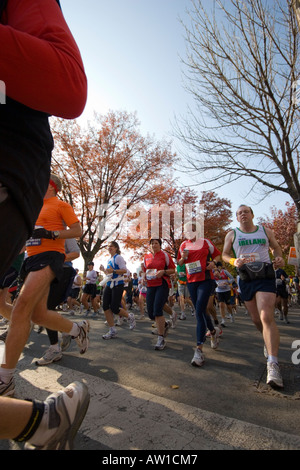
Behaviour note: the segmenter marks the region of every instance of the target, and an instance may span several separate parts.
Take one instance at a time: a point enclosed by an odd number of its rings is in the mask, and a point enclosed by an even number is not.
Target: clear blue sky
[[[60,0],[64,15],[81,51],[89,83],[89,93],[87,106],[80,120],[85,121],[92,118],[94,110],[101,114],[106,114],[109,109],[136,112],[141,124],[142,135],[151,134],[158,140],[165,138],[174,142],[174,151],[177,151],[179,142],[172,136],[174,117],[184,114],[188,103],[192,100],[183,88],[181,57],[185,55],[184,31],[179,18],[187,22],[186,9],[191,6],[191,0],[85,0]],[[232,200],[232,208],[234,212],[240,203],[245,201],[246,192],[254,185],[250,180],[215,190],[219,196]],[[255,205],[253,199],[247,198],[247,202],[252,205],[256,216],[270,215],[270,207],[274,205],[278,208],[284,209],[284,204],[289,198],[282,193],[278,193]],[[204,0],[204,4],[211,5],[211,0]],[[187,182],[186,177],[182,181]]]

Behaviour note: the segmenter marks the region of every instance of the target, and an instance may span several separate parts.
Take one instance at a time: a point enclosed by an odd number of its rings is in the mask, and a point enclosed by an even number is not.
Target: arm
[[[239,258],[233,258],[232,255],[232,246],[234,238],[234,232],[232,229],[226,236],[224,241],[224,245],[222,255],[222,259],[229,264],[233,266],[238,267],[242,266],[245,262],[243,259]]]
[[[3,15],[3,24],[0,24],[0,44],[6,44],[1,50],[0,59],[1,80],[5,81],[7,96],[33,109],[57,116],[73,119],[81,114],[85,106],[87,94],[87,82],[80,53],[56,0],[10,0]]]
[[[65,261],[70,262],[68,261],[73,261],[73,260],[78,258],[79,257],[79,253],[77,252],[71,252],[66,254],[65,255]]]
[[[282,255],[282,251],[280,246],[275,238],[275,234],[274,233],[271,229],[264,227],[265,230],[269,240],[269,246],[272,253],[274,257],[273,263],[275,269],[281,267],[285,265]]]
[[[77,238],[81,236],[82,235],[82,231],[81,226],[79,222],[73,223],[75,224],[70,225],[69,229],[59,230],[59,234],[57,238],[60,239],[66,239]]]

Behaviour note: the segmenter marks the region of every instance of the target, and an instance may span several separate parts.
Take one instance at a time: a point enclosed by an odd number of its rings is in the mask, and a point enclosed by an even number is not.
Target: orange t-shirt
[[[35,225],[36,229],[42,227],[48,230],[54,231],[57,230],[64,230],[79,221],[72,207],[67,203],[55,197],[44,199],[44,203]],[[56,251],[61,253],[65,253],[65,239],[58,239],[54,240],[50,239],[35,239],[31,238],[27,241],[26,246],[28,256],[32,256],[47,251]]]

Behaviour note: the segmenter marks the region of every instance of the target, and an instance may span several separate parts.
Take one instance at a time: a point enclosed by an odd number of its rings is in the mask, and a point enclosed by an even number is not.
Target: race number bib
[[[37,238],[32,238],[32,237],[28,239],[25,244],[27,246],[25,247],[32,246],[40,246],[41,244],[41,239]],[[44,228],[41,226],[35,226],[34,228],[36,229],[40,228]]]
[[[202,267],[201,266],[200,261],[194,261],[196,262],[187,263],[186,265],[186,269],[189,275],[201,272],[202,271]]]
[[[245,260],[246,263],[252,263],[250,262],[260,261],[260,257],[259,253],[247,253],[249,254],[244,254],[240,256],[240,258]]]
[[[157,269],[147,269],[146,272],[146,278],[147,280],[151,280],[156,279]]]

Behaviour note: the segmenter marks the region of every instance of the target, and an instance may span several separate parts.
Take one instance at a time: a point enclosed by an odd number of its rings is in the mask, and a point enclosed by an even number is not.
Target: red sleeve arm
[[[168,253],[169,260],[169,264],[168,269],[174,269],[176,268],[174,263],[173,260],[169,254]]]
[[[87,97],[87,81],[80,53],[75,41],[55,0],[9,0],[7,8],[3,15],[2,22],[5,24],[0,24],[0,79],[5,83],[7,96],[33,109],[64,118],[72,119],[78,117],[84,109]]]

